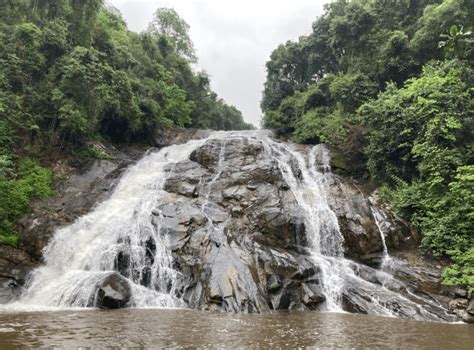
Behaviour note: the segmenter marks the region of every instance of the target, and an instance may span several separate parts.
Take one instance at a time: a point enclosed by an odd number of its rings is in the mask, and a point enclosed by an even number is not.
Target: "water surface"
[[[257,315],[236,315],[177,309],[125,309],[113,311],[102,311],[98,310],[12,313],[0,311],[0,349],[11,349],[21,347],[57,347],[64,348],[93,347],[143,347],[158,348],[169,347],[244,348],[286,348],[309,347],[319,348],[430,349],[474,349],[474,326],[463,324],[449,324],[415,321],[375,316],[335,313],[298,312]]]

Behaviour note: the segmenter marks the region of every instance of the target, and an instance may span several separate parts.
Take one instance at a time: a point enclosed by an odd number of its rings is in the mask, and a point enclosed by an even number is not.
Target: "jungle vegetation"
[[[0,0],[0,243],[15,244],[16,238],[14,231],[15,223],[25,212],[31,199],[52,196],[52,172],[39,164],[50,154],[92,154],[87,148],[88,142],[96,140],[120,144],[153,142],[155,135],[164,129],[172,127],[185,127],[226,130],[254,128],[245,122],[240,111],[224,102],[210,89],[210,80],[205,72],[196,72],[191,66],[197,59],[189,33],[189,26],[173,9],[159,8],[147,30],[141,33],[130,32],[118,11],[105,5],[102,0]]]
[[[474,288],[474,192],[473,137],[474,115],[474,37],[472,33],[474,18],[474,2],[470,0],[338,0],[326,5],[324,14],[313,23],[312,32],[296,41],[282,44],[274,50],[267,65],[267,77],[261,106],[264,113],[263,126],[274,130],[281,135],[302,143],[326,142],[334,151],[334,166],[340,171],[353,176],[364,177],[382,188],[385,199],[391,203],[399,216],[413,224],[423,235],[422,246],[428,252],[451,259],[452,265],[444,271],[444,281],[448,284],[458,284]]]

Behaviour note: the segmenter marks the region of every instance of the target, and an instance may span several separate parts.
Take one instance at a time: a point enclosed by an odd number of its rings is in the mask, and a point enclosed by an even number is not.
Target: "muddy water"
[[[83,347],[149,347],[153,348],[174,347],[242,348],[292,348],[303,347],[326,348],[368,348],[381,349],[385,348],[408,349],[474,349],[474,326],[462,324],[443,324],[361,315],[329,313],[280,313],[261,315],[239,315],[219,314],[187,310],[162,310],[130,309],[115,311],[74,311],[15,313],[0,312],[0,349],[11,349],[21,347],[57,347],[69,349]]]

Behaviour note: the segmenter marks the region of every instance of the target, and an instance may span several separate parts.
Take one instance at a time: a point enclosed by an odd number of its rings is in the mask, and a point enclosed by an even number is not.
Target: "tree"
[[[155,11],[154,17],[147,30],[152,33],[156,33],[170,39],[171,43],[174,48],[174,50],[178,55],[186,58],[193,63],[197,61],[197,57],[196,57],[193,43],[189,36],[189,30],[190,26],[182,19],[174,9],[166,8],[160,8]]]

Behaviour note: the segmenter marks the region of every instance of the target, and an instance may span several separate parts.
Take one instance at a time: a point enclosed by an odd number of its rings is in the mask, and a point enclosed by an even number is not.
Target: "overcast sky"
[[[211,87],[228,103],[234,105],[242,111],[246,120],[259,127],[261,112],[260,103],[265,77],[265,64],[273,50],[281,43],[295,39],[310,32],[312,22],[323,12],[323,4],[330,0],[158,0],[108,0],[107,2],[120,10],[130,29],[134,31],[141,31],[146,29],[155,10],[160,7],[173,7],[190,26],[190,35],[199,58],[198,69],[207,71],[211,78]]]

